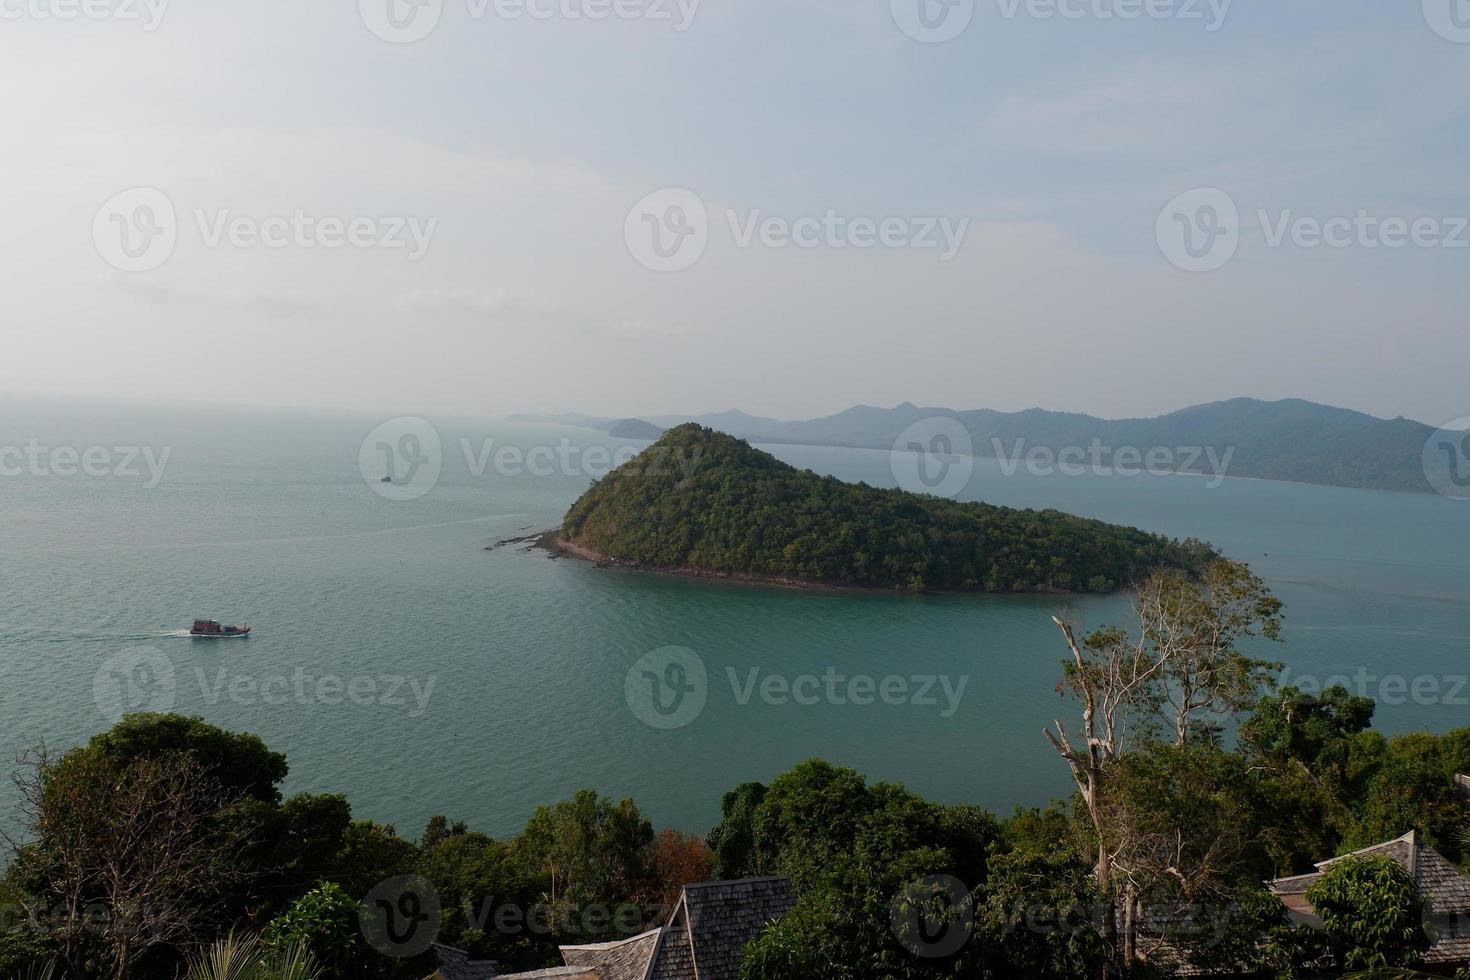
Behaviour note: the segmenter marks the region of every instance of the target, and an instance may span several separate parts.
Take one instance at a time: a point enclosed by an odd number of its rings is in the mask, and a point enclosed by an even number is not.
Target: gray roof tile
[[[785,915],[795,903],[795,897],[789,879],[770,877],[685,886],[676,916],[682,911],[690,932],[694,961],[699,980],[737,980],[743,947],[762,932],[766,926]]]
[[[653,957],[658,948],[662,930],[656,929],[629,939],[611,943],[560,947],[563,957],[568,966],[597,968],[599,980],[647,980]]]
[[[497,977],[496,965],[493,961],[472,959],[466,951],[440,944],[434,944],[433,950],[436,955],[438,975],[445,980],[493,980]]]

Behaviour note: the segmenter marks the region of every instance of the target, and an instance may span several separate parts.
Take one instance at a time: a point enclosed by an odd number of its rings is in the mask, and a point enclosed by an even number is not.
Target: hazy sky
[[[0,0],[1,390],[489,415],[531,410],[642,414],[733,408],[789,418],[826,414],[859,402],[1152,414],[1215,398],[1296,396],[1435,423],[1470,413],[1470,230],[1470,0],[908,0],[173,0]],[[1329,224],[1334,246],[1316,241],[1311,222]]]

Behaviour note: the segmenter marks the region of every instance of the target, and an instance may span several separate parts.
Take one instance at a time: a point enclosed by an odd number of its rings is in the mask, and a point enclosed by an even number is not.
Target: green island
[[[594,484],[569,510],[557,542],[579,555],[643,568],[839,586],[947,591],[1111,593],[1162,567],[1196,571],[1218,556],[1209,546],[1049,510],[1023,510],[977,502],[963,502],[846,482],[795,468],[737,438],[691,423],[672,429],[641,454]]]

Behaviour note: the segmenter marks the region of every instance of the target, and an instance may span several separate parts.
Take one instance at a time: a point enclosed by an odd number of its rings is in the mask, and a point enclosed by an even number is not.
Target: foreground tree
[[[261,951],[286,959],[300,960],[304,951],[318,968],[313,974],[325,980],[348,980],[380,976],[387,961],[368,946],[361,932],[359,904],[339,885],[325,882],[296,900],[285,913],[273,920],[260,936]]]
[[[1108,813],[1108,783],[1132,743],[1153,735],[1166,723],[1176,746],[1187,746],[1198,729],[1213,738],[1220,718],[1241,710],[1271,681],[1270,672],[1277,665],[1247,657],[1237,648],[1241,639],[1258,634],[1274,640],[1279,636],[1281,604],[1244,564],[1222,560],[1208,565],[1198,580],[1174,569],[1159,569],[1138,587],[1134,602],[1137,630],[1114,626],[1099,629],[1079,641],[1071,623],[1056,617],[1069,652],[1057,691],[1075,696],[1081,707],[1081,728],[1073,734],[1059,718],[1044,736],[1069,767],[1092,828],[1094,874],[1100,892],[1113,895],[1115,848],[1134,834],[1118,833],[1118,810]],[[1102,915],[1103,934],[1111,939],[1119,934],[1111,902]],[[1123,962],[1132,962],[1131,931],[1123,935]],[[1133,908],[1132,894],[1125,896],[1124,908]]]
[[[537,808],[518,841],[517,851],[526,866],[546,882],[546,895],[556,918],[593,904],[609,909],[644,900],[656,893],[657,885],[649,857],[654,835],[651,822],[645,818],[631,799],[615,804],[591,790],[581,790],[569,801]]]
[[[1240,713],[1252,705],[1262,689],[1270,687],[1282,664],[1249,657],[1239,649],[1242,641],[1259,636],[1275,642],[1280,638],[1283,604],[1244,563],[1224,560],[1208,564],[1197,581],[1178,569],[1164,569],[1149,578],[1140,590],[1137,604],[1142,632],[1154,647],[1163,665],[1162,694],[1177,746],[1186,745],[1194,734],[1218,734],[1218,719]]]
[[[711,880],[714,856],[704,838],[665,827],[656,836],[652,845],[652,867],[658,882],[658,901],[661,913],[669,911],[677,901],[684,885]]]
[[[978,938],[986,950],[986,978],[1033,977],[1039,980],[1066,980],[1097,975],[1113,963],[1114,950],[1102,940],[1101,913],[1112,901],[1098,890],[1090,862],[1076,845],[1075,820],[1058,805],[1047,809],[1019,811],[1001,825],[1002,836],[989,858],[986,893],[977,918]]]
[[[751,782],[741,784],[723,796],[721,806],[722,822],[707,835],[707,841],[713,853],[715,879],[730,880],[762,875],[765,871],[761,864],[755,839],[754,822],[755,812],[764,799],[767,789],[765,784]]]
[[[13,778],[22,798],[23,823],[30,842],[19,848],[22,878],[35,886],[25,899],[34,922],[44,923],[70,975],[81,976],[94,969],[87,961],[96,956],[118,980],[129,977],[136,961],[151,949],[189,941],[249,875],[240,858],[248,837],[247,828],[222,816],[239,798],[212,778],[208,770],[187,753],[165,752],[152,757],[124,758],[86,746],[54,760],[42,751],[31,754]]]
[[[748,820],[755,852],[749,858],[768,873],[791,877],[797,897],[795,908],[748,946],[741,973],[744,980],[873,980],[975,976],[985,949],[972,939],[974,903],[986,879],[986,855],[999,830],[990,815],[970,807],[941,807],[892,784],[869,784],[856,772],[813,759],[775,779]],[[948,907],[927,900],[934,896],[916,885],[936,875],[945,880]],[[727,841],[733,828],[722,824],[710,837]],[[746,815],[736,811],[729,816],[743,827]]]
[[[1413,878],[1400,864],[1386,857],[1350,857],[1334,863],[1305,893],[1323,923],[1324,932],[1339,968],[1348,970],[1414,966],[1430,942],[1424,930],[1424,907]]]

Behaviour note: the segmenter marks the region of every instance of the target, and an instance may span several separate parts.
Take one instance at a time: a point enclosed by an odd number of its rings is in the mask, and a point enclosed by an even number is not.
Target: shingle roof
[[[1416,830],[1399,838],[1317,863],[1317,872],[1278,879],[1268,883],[1271,890],[1281,896],[1302,895],[1331,865],[1351,857],[1381,856],[1390,858],[1412,873],[1423,897],[1432,903],[1437,914],[1470,913],[1470,878],[1460,872],[1436,850],[1423,843]]]
[[[795,898],[789,878],[767,877],[686,886],[669,924],[681,923],[688,926],[698,980],[737,980],[743,947],[771,923],[785,915],[794,904]]]
[[[665,928],[656,962],[649,980],[691,980],[695,977],[693,956],[687,929],[681,926]]]
[[[599,980],[647,980],[663,929],[655,929],[635,937],[617,942],[576,946],[561,946],[561,953],[568,966],[579,966],[596,969]]]
[[[494,980],[497,976],[495,962],[486,960],[473,960],[466,951],[440,944],[434,944],[432,948],[436,956],[438,969],[436,974],[444,980]]]
[[[566,967],[504,977],[500,980],[539,980],[543,978],[602,980],[737,980],[743,947],[769,924],[784,915],[796,901],[788,878],[754,878],[737,881],[713,882],[685,886],[667,925],[619,942],[560,947]]]
[[[1424,961],[1426,966],[1458,966],[1470,963],[1470,936],[1462,937],[1441,937],[1425,954]]]

